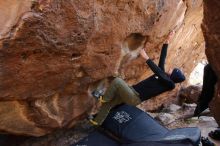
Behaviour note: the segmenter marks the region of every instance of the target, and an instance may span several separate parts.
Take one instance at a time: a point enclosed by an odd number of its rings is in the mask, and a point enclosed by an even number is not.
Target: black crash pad
[[[156,146],[198,146],[200,140],[201,134],[200,130],[197,128],[181,128],[170,130],[161,125],[156,121],[149,115],[141,110],[133,106],[127,105],[120,105],[112,110],[106,119],[101,127],[103,128],[118,138],[116,139],[112,138],[112,136],[108,136],[107,132],[102,132],[97,130],[89,134],[89,136],[85,138],[78,143],[72,146]]]

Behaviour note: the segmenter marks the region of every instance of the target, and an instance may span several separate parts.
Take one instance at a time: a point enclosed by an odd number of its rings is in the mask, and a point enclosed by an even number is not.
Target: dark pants
[[[213,98],[214,95],[215,85],[217,81],[217,77],[215,73],[211,67],[210,64],[208,64],[204,67],[203,84],[202,91],[199,97],[198,102],[200,104],[208,106],[208,105]]]

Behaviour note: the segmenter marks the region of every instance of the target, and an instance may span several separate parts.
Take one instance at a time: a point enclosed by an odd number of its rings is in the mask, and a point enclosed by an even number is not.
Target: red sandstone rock
[[[151,35],[151,41],[147,51],[152,59],[157,62],[162,44],[170,30],[175,28],[176,34],[169,47],[168,58],[166,68],[168,70],[174,67],[180,67],[188,76],[198,61],[204,57],[203,51],[204,47],[203,39],[200,27],[202,16],[202,1],[186,0],[188,1],[176,0],[170,1],[164,0],[160,1],[150,0],[128,1],[130,0],[114,0],[110,1],[98,0],[93,1],[89,0],[76,0],[72,1],[66,0],[61,1],[57,0],[33,1],[12,1],[7,0],[0,2],[0,35],[0,105],[0,130],[4,132],[23,135],[41,136],[50,132],[57,128],[68,127],[73,126],[82,115],[91,110],[94,100],[88,96],[88,89],[98,81],[113,75],[117,70],[116,64],[120,55],[121,44],[126,37],[130,34],[136,32]],[[126,80],[132,84],[143,79],[152,73],[145,65],[144,61],[140,57],[125,66],[122,70]],[[161,98],[155,98],[155,102],[149,104],[159,106],[164,102],[169,100],[168,94],[164,94]],[[10,7],[14,7],[19,9],[6,9]]]
[[[220,48],[220,31],[219,33],[220,27],[220,8],[219,10],[220,5],[220,1],[216,0],[208,1],[210,0],[204,0],[204,15],[203,24],[202,26],[205,39],[206,43],[206,54],[209,62],[219,78],[220,70]],[[216,84],[216,91],[215,96],[210,105],[211,112],[213,113],[218,125],[220,125],[220,100],[220,90],[219,81],[217,86]]]

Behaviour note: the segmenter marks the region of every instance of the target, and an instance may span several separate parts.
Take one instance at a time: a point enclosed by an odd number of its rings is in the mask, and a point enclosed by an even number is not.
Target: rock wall
[[[153,60],[157,62],[159,57],[160,49],[169,31],[175,29],[176,33],[173,40],[170,44],[166,69],[169,70],[175,67],[179,67],[185,72],[187,77],[194,67],[204,56],[204,43],[200,26],[203,17],[202,0],[113,0],[109,1],[105,0],[37,0],[31,1],[7,0],[0,2],[0,35],[0,120],[0,131],[14,134],[38,136],[44,135],[58,128],[66,128],[71,127],[89,111],[91,110],[95,102],[93,98],[89,96],[88,89],[92,88],[97,82],[113,75],[117,72],[117,64],[121,51],[121,45],[124,39],[131,33],[141,33],[145,35],[150,35],[151,39],[147,47],[149,55]],[[122,73],[128,83],[133,84],[148,76],[153,73],[146,66],[142,58],[139,57],[122,68]],[[159,106],[174,95],[164,94],[158,98],[155,98],[147,104],[153,108]],[[8,9],[9,5],[13,9]]]
[[[220,71],[220,49],[219,51],[220,45],[220,8],[219,10],[220,5],[220,1],[216,0],[208,1],[210,0],[204,0],[204,15],[203,24],[202,26],[205,39],[206,43],[206,49],[205,51],[209,62],[216,73],[219,79]],[[219,114],[220,108],[220,85],[218,80],[218,82],[216,86],[216,91],[215,96],[211,103],[210,108],[219,126],[220,124],[220,112]]]

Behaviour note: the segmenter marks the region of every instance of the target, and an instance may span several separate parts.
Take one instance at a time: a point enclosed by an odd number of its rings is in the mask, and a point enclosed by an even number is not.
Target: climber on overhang
[[[164,67],[167,54],[168,43],[173,36],[175,31],[171,31],[168,36],[165,43],[162,48],[158,67],[151,59],[150,59],[146,52],[144,47],[140,52],[140,55],[143,57],[150,68],[154,73],[155,74],[138,83],[130,87],[125,81],[120,78],[117,77],[113,80],[108,88],[104,94],[102,90],[96,90],[92,92],[92,95],[97,98],[97,99],[103,103],[97,115],[98,116],[92,117],[94,116],[89,116],[89,121],[94,125],[101,125],[107,116],[109,112],[114,106],[119,105],[124,103],[135,106],[139,104],[143,101],[147,100],[164,92],[171,90],[175,88],[175,83],[179,83],[184,81],[185,77],[182,72],[178,69],[177,68],[173,69],[172,73],[170,74],[165,72],[165,68]]]

